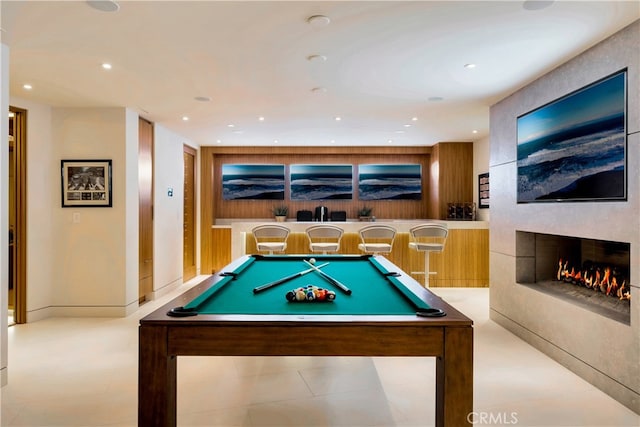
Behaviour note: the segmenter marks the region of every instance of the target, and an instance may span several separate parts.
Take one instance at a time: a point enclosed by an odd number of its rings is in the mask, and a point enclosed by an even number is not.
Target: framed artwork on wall
[[[353,195],[353,165],[327,164],[318,165],[294,164],[290,166],[290,178],[291,200],[351,200]]]
[[[417,164],[364,164],[359,166],[359,173],[358,178],[359,188],[359,200],[421,200],[422,192],[422,182],[421,165]]]
[[[626,108],[627,100],[626,69],[602,79],[517,118],[517,203],[589,201],[623,201],[627,199],[626,188]]]
[[[62,207],[112,207],[112,160],[61,160],[61,185]]]
[[[489,172],[478,175],[478,198],[479,196],[478,208],[489,208],[490,204],[490,198],[489,177]]]
[[[285,166],[282,164],[222,164],[222,190],[223,200],[284,200],[285,196]]]

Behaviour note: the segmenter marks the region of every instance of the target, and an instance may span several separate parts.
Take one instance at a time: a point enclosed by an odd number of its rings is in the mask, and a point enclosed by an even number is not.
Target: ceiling
[[[442,141],[475,141],[488,135],[490,106],[574,56],[640,18],[639,1],[336,1],[118,1],[94,0],[94,6],[120,6],[116,12],[101,11],[84,1],[1,1],[1,41],[10,47],[10,96],[62,107],[127,107],[198,145],[263,146],[335,145],[340,146],[378,145],[429,146]],[[319,25],[307,20],[316,14],[328,17]],[[112,64],[110,71],[100,67],[105,62]]]

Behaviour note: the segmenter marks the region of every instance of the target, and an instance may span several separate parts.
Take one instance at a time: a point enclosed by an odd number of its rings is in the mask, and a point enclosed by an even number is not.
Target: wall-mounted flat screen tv
[[[626,177],[626,70],[622,70],[517,118],[517,203],[543,202],[604,201],[627,200]]]
[[[360,200],[420,200],[422,192],[421,165],[417,164],[363,164],[358,167],[359,171],[358,180],[359,186],[358,191]]]
[[[301,164],[292,164],[290,167],[290,178],[291,200],[348,200],[352,199],[353,191],[353,178],[352,165],[328,164],[317,165]]]
[[[222,164],[222,190],[223,200],[240,200],[244,199],[265,200],[284,200],[285,196],[285,167],[281,164]]]

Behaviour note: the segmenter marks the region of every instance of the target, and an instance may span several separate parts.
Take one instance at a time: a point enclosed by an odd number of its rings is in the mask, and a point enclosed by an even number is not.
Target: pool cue
[[[340,282],[319,269],[319,267],[317,267],[306,260],[302,260],[309,265],[314,269],[324,278],[331,283],[339,288],[344,292],[349,295],[353,292],[346,286]]]
[[[307,269],[291,275],[263,285],[257,287],[252,290],[254,294],[270,288],[286,282],[296,278],[304,275],[314,270],[315,266],[313,268]],[[329,264],[328,262],[321,265],[316,268],[321,268]]]

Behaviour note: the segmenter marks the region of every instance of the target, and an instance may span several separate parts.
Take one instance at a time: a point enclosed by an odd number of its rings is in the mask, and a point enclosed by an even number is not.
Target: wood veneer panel
[[[231,228],[211,228],[211,239],[212,243],[211,247],[212,259],[212,265],[211,267],[214,272],[217,272],[227,265],[231,263]]]
[[[430,287],[489,287],[489,231],[485,229],[450,229],[444,253],[430,253],[430,270],[437,273],[430,276]],[[409,233],[397,233],[391,254],[384,256],[419,282],[424,284],[424,275],[411,273],[424,271],[424,253],[409,249]],[[288,241],[286,254],[309,254],[308,241],[304,233],[290,233]],[[344,233],[341,244],[340,254],[361,254],[358,248],[359,238],[358,233]],[[247,254],[257,254],[254,238],[251,233],[247,233],[245,242]]]
[[[213,208],[214,210],[213,199],[214,177],[213,170],[214,154],[204,146],[201,153],[201,203],[200,207],[201,217],[201,227],[200,231],[201,243],[201,274],[210,274],[213,270],[213,243],[211,230],[214,223]]]

